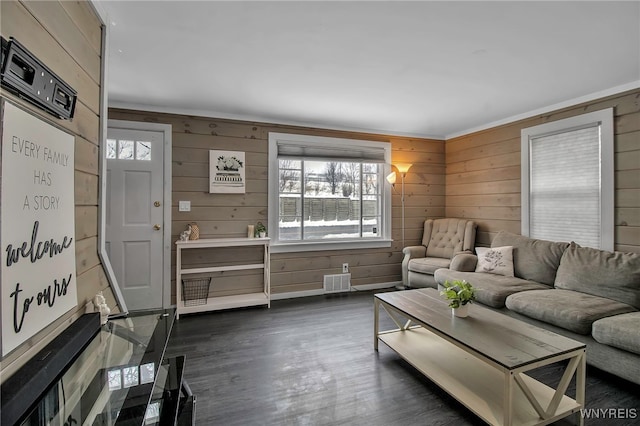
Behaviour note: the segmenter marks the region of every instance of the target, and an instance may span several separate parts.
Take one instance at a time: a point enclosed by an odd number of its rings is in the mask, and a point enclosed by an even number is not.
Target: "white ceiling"
[[[296,2],[140,1],[95,0],[109,28],[108,89],[109,105],[147,110],[371,132],[432,137],[452,137],[534,111],[537,112],[640,86],[640,1],[499,2],[367,1]]]

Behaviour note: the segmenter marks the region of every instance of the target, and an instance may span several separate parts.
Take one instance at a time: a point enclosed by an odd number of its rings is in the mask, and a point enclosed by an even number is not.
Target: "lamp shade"
[[[396,182],[396,172],[391,172],[390,174],[386,176],[386,180],[392,185],[394,185]]]
[[[408,163],[397,163],[399,164],[395,164],[395,166],[401,174],[405,175],[412,166],[412,164]]]

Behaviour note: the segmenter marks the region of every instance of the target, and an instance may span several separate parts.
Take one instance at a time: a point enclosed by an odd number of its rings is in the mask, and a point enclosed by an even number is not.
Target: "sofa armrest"
[[[474,272],[476,268],[477,260],[477,256],[469,252],[461,252],[453,256],[449,269],[451,270],[463,272]]]

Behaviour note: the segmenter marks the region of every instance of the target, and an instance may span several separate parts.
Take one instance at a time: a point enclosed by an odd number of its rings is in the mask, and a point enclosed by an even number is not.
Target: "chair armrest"
[[[477,256],[471,253],[467,252],[461,252],[453,256],[449,269],[462,272],[474,272],[476,267],[477,261]]]
[[[404,288],[409,288],[408,277],[408,266],[410,259],[415,258],[424,258],[426,255],[426,246],[408,246],[403,249],[404,257],[402,263],[402,278]]]
[[[426,247],[424,246],[408,246],[403,249],[404,256],[405,260],[408,260],[412,258],[416,258],[425,257],[426,255]]]

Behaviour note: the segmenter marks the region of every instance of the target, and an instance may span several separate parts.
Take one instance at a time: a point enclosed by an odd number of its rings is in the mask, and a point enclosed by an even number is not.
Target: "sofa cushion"
[[[556,273],[563,253],[570,244],[533,239],[504,231],[500,231],[494,238],[490,247],[513,246],[514,272],[515,276],[523,279],[533,281],[552,286],[554,282]]]
[[[640,309],[640,254],[611,252],[586,247],[582,247],[572,242],[570,246],[564,253],[555,279],[555,287],[562,289],[572,290],[616,300],[633,306]]]
[[[464,280],[470,283],[474,287],[475,291],[476,300],[481,303],[496,308],[503,308],[505,305],[505,299],[510,295],[521,291],[530,290],[544,290],[549,288],[548,286],[514,277],[508,277],[492,274],[477,272],[462,272],[445,269],[440,269],[435,272],[434,277],[438,284],[443,285],[445,281]]]
[[[442,268],[448,268],[451,262],[451,259],[429,257],[419,258],[411,259],[408,264],[408,270],[414,272],[433,275],[436,270]]]
[[[640,312],[633,312],[609,317],[598,320],[593,323],[592,332],[594,339],[600,343],[635,353],[640,355]]]
[[[518,313],[577,333],[586,335],[590,334],[593,322],[605,317],[635,311],[635,307],[613,300],[570,290],[552,289],[536,291],[528,291],[510,295],[506,300],[507,308]]]
[[[513,247],[511,246],[490,248],[482,247],[476,248],[477,258],[476,272],[482,272],[510,277],[514,277],[513,256]]]

